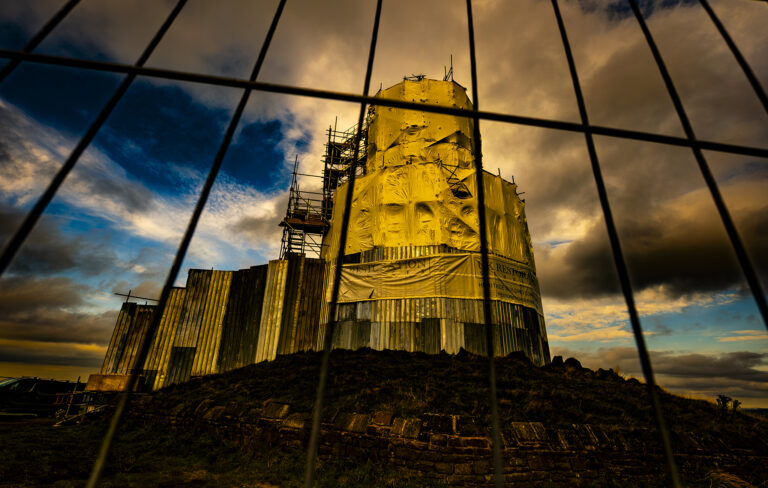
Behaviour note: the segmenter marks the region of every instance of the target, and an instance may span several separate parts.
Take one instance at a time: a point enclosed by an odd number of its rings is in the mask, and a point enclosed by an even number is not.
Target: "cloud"
[[[0,170],[0,195],[17,205],[27,205],[37,199],[61,165],[64,158],[68,156],[75,143],[54,130],[38,123],[10,104],[0,100],[0,129],[4,133],[2,149],[5,157],[5,163]],[[143,211],[152,205],[152,193],[141,185],[122,185],[126,173],[98,156],[93,157],[91,151],[85,155],[67,180],[67,184],[61,194],[66,198],[77,192],[90,195],[95,202],[110,203],[123,207],[130,211]]]
[[[549,340],[554,342],[593,341],[597,343],[613,342],[619,340],[630,340],[633,336],[629,324],[629,318],[625,301],[622,296],[606,295],[601,297],[579,298],[570,297],[563,299],[544,297],[544,307],[547,331]],[[665,286],[655,286],[636,293],[635,297],[637,309],[643,320],[666,314],[683,314],[690,309],[705,310],[716,310],[720,307],[730,304],[739,298],[739,294],[734,291],[717,293],[695,293],[686,295],[672,296]],[[663,324],[658,324],[654,330],[645,330],[644,335],[668,335],[671,331]]]
[[[117,259],[114,252],[102,243],[93,242],[86,237],[76,237],[63,235],[56,223],[56,219],[45,215],[39,222],[15,258],[10,268],[10,273],[27,275],[47,275],[60,273],[66,271],[74,271],[90,276],[105,272],[115,266]],[[7,242],[20,226],[25,215],[18,210],[0,203],[0,242]]]
[[[641,211],[625,215],[617,223],[624,253],[634,285],[640,290],[662,285],[672,297],[698,292],[710,292],[741,286],[743,282],[741,271],[707,191],[698,189],[660,203],[643,205]],[[541,245],[536,249],[538,271],[544,294],[557,297],[599,296],[618,292],[618,281],[603,222],[595,222],[584,237],[565,245],[556,247]],[[765,182],[759,181],[732,180],[723,185],[723,192],[735,194],[731,204],[738,212],[741,235],[756,258],[768,255],[768,233],[763,232],[768,225],[768,202],[764,201]],[[755,263],[762,274],[768,277],[768,260],[756,259]]]
[[[31,277],[9,276],[0,281],[0,337],[7,339],[46,342],[74,342],[86,344],[105,344],[109,340],[118,311],[109,311],[101,313],[89,313],[81,310],[88,305],[88,296],[94,292],[86,286],[66,277],[35,278]]]
[[[117,231],[175,248],[184,231],[206,175],[188,168],[181,169],[183,178],[188,184],[179,188],[177,194],[160,194],[152,192],[97,148],[91,148],[83,156],[58,193],[58,197],[84,214],[106,220]],[[265,194],[222,173],[217,180],[199,224],[190,252],[191,264],[201,263],[204,267],[221,264],[225,256],[234,266],[249,266],[255,250],[274,255],[280,244],[274,241],[275,232],[264,234],[248,234],[235,224],[245,219],[273,219],[284,212],[285,192]],[[0,195],[14,207],[29,205],[41,193],[72,143],[57,131],[39,124],[8,103],[0,101],[0,123],[5,127],[9,142],[4,146],[9,158],[0,170]],[[58,244],[66,251],[67,240],[57,243],[56,234],[44,229],[36,232],[34,245],[26,252],[30,259],[23,260],[29,270],[38,271],[46,266],[53,270],[66,269],[67,261],[63,258],[59,264],[48,262],[58,258]],[[81,247],[79,254],[98,256],[108,253],[82,239],[69,239],[70,244]],[[3,228],[14,229],[20,212],[6,209],[8,223]],[[103,260],[96,259],[85,266],[94,267]],[[43,249],[35,253],[35,246]]]
[[[288,204],[289,194],[286,192],[273,200],[270,208],[265,210],[260,216],[245,216],[236,221],[232,226],[232,230],[239,234],[241,233],[247,236],[251,242],[278,242],[282,233],[282,228],[277,225],[281,222]]]
[[[577,121],[578,115],[563,50],[551,6],[545,2],[485,2],[477,2],[476,13],[480,92],[484,109]],[[649,51],[634,19],[576,2],[565,2],[562,7],[593,122],[642,130],[681,133],[677,118]],[[535,242],[583,237],[600,215],[582,136],[502,124],[483,124],[487,166],[501,166],[506,177],[515,173],[530,203],[529,216]],[[697,130],[707,130],[720,140],[765,141],[765,118],[722,40],[698,5],[656,9],[648,20],[682,93]],[[354,92],[360,91],[373,13],[371,5],[348,1],[325,4],[299,0],[287,6],[262,71],[262,80]],[[234,76],[246,76],[260,46],[276,4],[230,1],[212,7],[201,2],[187,5],[150,60],[150,65]],[[470,88],[463,2],[424,2],[406,6],[393,2],[384,7],[373,79],[386,86],[398,82],[402,75],[419,72],[438,77],[452,52],[457,80]],[[172,6],[170,2],[150,2],[141,9],[121,3],[84,4],[57,30],[58,42],[83,43],[118,61],[132,62]],[[304,171],[319,172],[324,129],[339,115],[342,128],[352,124],[358,111],[355,104],[332,103],[305,98],[255,93],[245,115],[251,119],[284,119],[286,139],[281,144],[291,145],[301,134],[310,136],[310,144],[299,154]],[[614,180],[641,181],[655,174],[655,185],[642,193],[646,200],[665,199],[690,190],[696,180],[678,168],[679,152],[655,162],[658,150],[612,149],[612,140],[600,140],[601,156],[611,161],[616,154],[624,169]],[[718,9],[726,25],[731,28],[758,75],[768,75],[768,64],[758,52],[765,39],[760,8]],[[238,90],[220,90],[214,95],[190,83],[183,87],[207,105],[232,109]],[[22,13],[9,13],[21,20]],[[625,208],[637,208],[632,201]]]
[[[162,290],[162,281],[150,281],[146,280],[139,283],[125,281],[125,280],[118,281],[120,282],[115,283],[112,289],[113,293],[118,293],[126,295],[130,293],[130,297],[136,297],[136,301],[140,303],[142,298],[154,300],[158,299]],[[150,305],[155,302],[149,301]]]
[[[728,336],[718,337],[717,342],[730,342],[753,341],[761,341],[768,340],[768,334],[763,330],[736,330],[728,332],[732,335]]]
[[[557,297],[613,294],[618,290],[581,135],[502,124],[483,123],[487,167],[499,166],[507,177],[515,173],[528,202],[528,216],[537,252],[543,293]],[[679,200],[702,189],[690,151],[600,138],[597,142],[615,213],[622,227],[627,255],[640,288],[665,284],[671,294],[728,288],[739,280],[739,273],[711,222],[691,213],[683,221],[675,215],[682,208]],[[577,121],[578,114],[562,47],[551,6],[545,2],[484,2],[475,5],[481,102],[484,109]],[[564,2],[562,7],[591,118],[596,123],[643,130],[680,134],[680,125],[647,46],[632,16],[581,2]],[[761,143],[768,136],[766,120],[730,53],[699,5],[669,5],[654,9],[648,20],[699,135],[731,142]],[[262,80],[355,92],[360,91],[373,11],[371,5],[350,1],[328,5],[299,0],[287,6],[261,74]],[[149,65],[233,76],[247,76],[277,4],[231,1],[212,6],[202,2],[187,5],[152,57]],[[461,1],[408,4],[389,3],[384,8],[373,79],[389,86],[403,75],[421,71],[437,78],[453,52],[456,79],[469,87],[465,11]],[[116,3],[92,3],[78,6],[45,44],[43,51],[79,44],[83,54],[132,63],[172,7],[172,2]],[[299,155],[304,172],[319,172],[324,128],[339,114],[342,128],[353,123],[357,109],[355,104],[330,103],[306,98],[255,93],[246,113],[246,120],[281,119],[286,137],[278,144],[289,146],[308,134],[310,141]],[[108,185],[96,177],[83,177],[82,190],[95,191],[88,206],[108,209],[128,232],[168,242],[178,239],[191,203],[191,193],[183,203],[156,198],[151,203],[137,183]],[[768,76],[768,62],[758,53],[768,36],[762,28],[766,15],[757,8],[729,9],[714,5],[760,78]],[[265,215],[249,215],[234,205],[235,219],[201,231],[199,240],[206,241],[193,249],[202,262],[213,262],[227,247],[214,238],[225,230],[258,228]],[[182,86],[205,105],[231,110],[239,90],[208,90],[188,83]],[[30,32],[52,9],[43,4],[11,9],[4,15],[28,26]],[[116,205],[149,205],[134,216],[121,214]],[[744,215],[766,215],[756,199]],[[684,235],[704,231],[705,240],[685,243]],[[546,242],[572,241],[551,251]],[[257,243],[273,254],[277,247],[261,240]],[[763,255],[764,242],[758,241],[754,255]],[[236,238],[238,245],[253,245],[253,240]],[[747,232],[746,241],[764,234]]]
[[[551,341],[571,342],[574,341],[598,341],[602,342],[611,341],[618,339],[625,339],[634,337],[632,332],[622,325],[614,325],[592,329],[581,332],[577,332],[566,335],[561,335],[549,333],[547,338]]]
[[[741,282],[741,274],[689,150],[599,137],[596,143],[613,210],[635,285],[640,289],[664,284],[672,295],[725,289]],[[503,175],[515,174],[526,199],[542,292],[553,297],[583,297],[617,293],[619,288],[582,135],[482,122],[486,166],[500,167]],[[550,4],[543,2],[533,5],[523,2],[489,2],[478,8],[480,80],[484,108],[535,116],[578,120],[575,100]],[[680,125],[658,71],[633,17],[612,19],[602,10],[581,11],[579,2],[564,2],[562,7],[592,123],[681,135]],[[768,121],[716,30],[698,5],[656,10],[649,22],[699,136],[732,142],[762,145],[768,136]],[[759,163],[747,158],[727,158],[707,153],[745,241],[756,259],[764,254],[765,170],[748,175],[747,167]],[[764,11],[722,11],[725,23],[766,40],[766,33],[757,34],[757,23],[767,20]],[[758,54],[759,44],[743,36],[740,43],[756,71],[768,76],[768,62]],[[738,174],[742,181],[726,180],[729,174]],[[548,243],[571,241],[554,249]],[[747,188],[750,200],[739,196]]]
[[[0,355],[5,363],[28,363],[47,365],[85,367],[90,367],[92,372],[96,371],[103,361],[106,347],[97,345],[70,342],[48,343],[32,341],[0,339]]]

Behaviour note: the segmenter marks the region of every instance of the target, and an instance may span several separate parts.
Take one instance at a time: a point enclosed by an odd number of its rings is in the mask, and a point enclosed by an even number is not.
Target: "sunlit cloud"
[[[553,342],[592,341],[607,342],[632,339],[633,335],[629,326],[629,318],[625,301],[619,296],[605,296],[600,298],[569,300],[558,300],[544,297],[543,301],[549,339]],[[645,289],[635,295],[637,309],[642,319],[665,314],[682,314],[691,307],[710,309],[733,303],[740,297],[736,291],[711,294],[700,293],[684,296],[671,297],[663,285]],[[654,335],[654,331],[644,331],[644,335]]]
[[[768,340],[768,333],[764,330],[737,330],[728,332],[732,335],[720,337],[716,339],[719,342],[730,342],[753,341],[763,341]]]
[[[60,190],[59,198],[85,214],[103,219],[111,223],[115,230],[163,244],[175,245],[180,239],[185,229],[205,176],[184,171],[185,180],[190,184],[180,188],[178,194],[160,194],[151,191],[140,182],[126,173],[125,169],[97,148],[91,148],[83,156]],[[275,242],[279,229],[276,224],[284,209],[277,206],[284,201],[284,191],[266,194],[225,176],[220,176],[211,194],[190,251],[192,261],[201,261],[208,265],[232,261],[233,256],[243,256],[236,261],[243,262],[247,250],[263,251],[268,255],[273,255],[280,244]],[[15,107],[6,102],[0,106],[6,116],[4,126],[7,136],[14,136],[20,143],[8,146],[9,158],[0,169],[0,196],[18,206],[26,206],[38,196],[67,153],[62,150],[55,152],[49,148],[70,148],[74,143],[56,131],[37,123]],[[274,223],[273,231],[258,235],[234,234],[230,230],[243,218]]]

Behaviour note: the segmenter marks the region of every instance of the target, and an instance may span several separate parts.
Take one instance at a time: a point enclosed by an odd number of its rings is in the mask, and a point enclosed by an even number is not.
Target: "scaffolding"
[[[289,200],[285,218],[279,224],[283,229],[280,258],[284,259],[288,254],[303,254],[310,257],[320,257],[322,249],[322,240],[328,230],[333,210],[333,198],[336,188],[347,180],[352,172],[357,176],[365,175],[365,167],[367,140],[367,120],[358,137],[356,125],[344,131],[339,130],[334,126],[327,129],[328,138],[323,159],[323,176],[299,173],[298,159],[295,160],[289,195]],[[300,190],[298,176],[322,178],[322,191]]]
[[[289,192],[289,200],[285,218],[279,224],[283,229],[280,258],[284,259],[288,254],[320,255],[322,237],[328,224],[328,219],[324,212],[323,193],[319,192],[300,190],[298,179],[301,175],[298,171],[298,157],[294,164],[291,186]]]
[[[335,126],[328,129],[328,140],[323,158],[323,193],[325,205],[324,209],[329,219],[332,212],[332,198],[337,187],[347,180],[353,170],[356,176],[365,175],[365,168],[367,141],[367,121],[365,121],[360,134],[357,149],[355,145],[357,130],[356,125],[344,131],[337,130]],[[357,160],[355,160],[355,152],[357,152]]]
[[[457,197],[463,199],[470,198],[472,195],[464,181],[456,175],[459,168],[459,164],[449,164],[443,161],[439,157],[436,161],[446,177],[446,181],[452,193]]]

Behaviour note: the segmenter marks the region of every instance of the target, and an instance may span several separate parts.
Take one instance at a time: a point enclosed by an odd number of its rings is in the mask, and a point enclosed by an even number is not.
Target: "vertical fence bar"
[[[494,331],[491,302],[487,231],[481,137],[479,125],[479,118],[476,113],[479,109],[477,71],[472,6],[471,0],[466,0],[472,87],[474,117],[473,122],[474,155],[480,242],[483,297],[483,311],[485,326],[486,346],[489,363],[489,399],[491,414],[492,457],[494,472],[494,483],[496,487],[503,487],[504,482],[503,475],[502,442],[500,432],[500,423],[496,385]]]
[[[704,157],[700,147],[696,143],[696,138],[694,132],[673,82],[644,18],[635,0],[628,0],[651,51],[664,81],[686,135],[693,144],[692,149],[697,163],[712,197],[738,259],[741,267],[763,319],[765,326],[768,330],[768,304],[760,282],[722,197],[715,179]]]
[[[27,53],[32,52],[50,33],[69,13],[81,0],[69,0],[49,21],[25,46],[21,51]],[[13,59],[0,70],[0,82],[1,84],[20,63],[21,59]]]
[[[247,102],[251,91],[251,88],[245,90],[234,113],[202,189],[198,200],[167,277],[147,332],[137,355],[136,368],[131,371],[104,438],[87,484],[87,488],[95,488],[99,480],[115,434],[130,397],[137,383],[154,337],[158,329],[174,283],[177,277],[199,220]],[[250,77],[250,81],[255,81],[262,66],[271,41],[287,0],[280,1]]]
[[[701,4],[713,22],[739,64],[762,104],[767,113],[768,111],[768,97],[762,86],[756,76],[725,28],[709,4],[709,0],[699,0]]]
[[[361,103],[354,146],[354,158],[350,168],[340,229],[340,233],[333,278],[331,300],[329,307],[328,319],[323,340],[323,351],[315,402],[313,412],[312,425],[308,447],[305,474],[305,488],[310,488],[314,485],[315,464],[318,448],[322,417],[323,404],[329,369],[329,362],[335,326],[338,298],[352,202],[363,120],[365,115],[366,103]],[[376,47],[382,7],[382,0],[378,0],[376,9],[362,96],[367,97],[369,93],[370,82]]]
[[[587,112],[570,44],[557,0],[551,0],[562,40],[572,80],[574,90],[582,123],[585,127],[584,133],[596,186],[608,233],[613,256],[621,287],[627,306],[643,373],[662,442],[671,481],[674,488],[681,488],[681,483],[673,454],[670,435],[662,410],[649,354],[644,339],[638,312],[635,303],[628,272],[621,247],[617,229],[613,218],[589,123]]]
[[[55,195],[61,185],[111,113],[128,89],[137,75],[132,73],[126,76],[110,99],[101,111],[65,162],[56,174],[45,191],[27,215],[22,224],[13,236],[0,256],[0,276],[4,273],[15,255]],[[160,28],[142,53],[135,66],[142,68],[188,0],[179,0]]]

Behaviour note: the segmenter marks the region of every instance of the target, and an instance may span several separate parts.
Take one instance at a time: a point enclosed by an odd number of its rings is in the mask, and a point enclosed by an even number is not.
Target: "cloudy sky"
[[[0,284],[0,376],[29,375],[74,379],[99,369],[121,299],[114,292],[156,295],[241,91],[139,77],[67,180]],[[595,140],[660,384],[674,392],[708,399],[723,392],[750,406],[768,407],[768,338],[690,150],[600,137]],[[484,160],[488,169],[515,178],[526,200],[552,354],[578,357],[589,367],[618,368],[627,375],[641,376],[610,252],[582,135],[484,121]],[[188,267],[237,269],[276,258],[292,163],[297,156],[304,172],[319,172],[325,129],[337,120],[341,128],[355,124],[356,105],[256,92],[251,98],[190,249],[181,282]],[[118,84],[122,76],[25,63],[0,86],[0,243],[7,240]],[[560,2],[592,122],[603,125],[683,136],[683,132],[638,25],[623,1],[574,0]],[[475,1],[481,109],[578,122],[578,111],[551,3],[543,0]],[[696,2],[645,3],[645,13],[699,138],[764,147],[768,144],[768,117],[710,20]],[[259,80],[351,92],[361,92],[375,2],[289,0]],[[278,1],[190,0],[147,64],[151,66],[248,78]],[[414,73],[440,79],[453,54],[455,80],[471,90],[464,1],[385,1],[371,88],[387,87]],[[170,0],[83,0],[39,48],[38,52],[133,64],[174,5]],[[768,282],[768,160],[705,152],[765,287]],[[768,86],[768,8],[756,1],[724,0],[711,2],[764,86]],[[0,0],[0,47],[19,50],[65,0]]]

